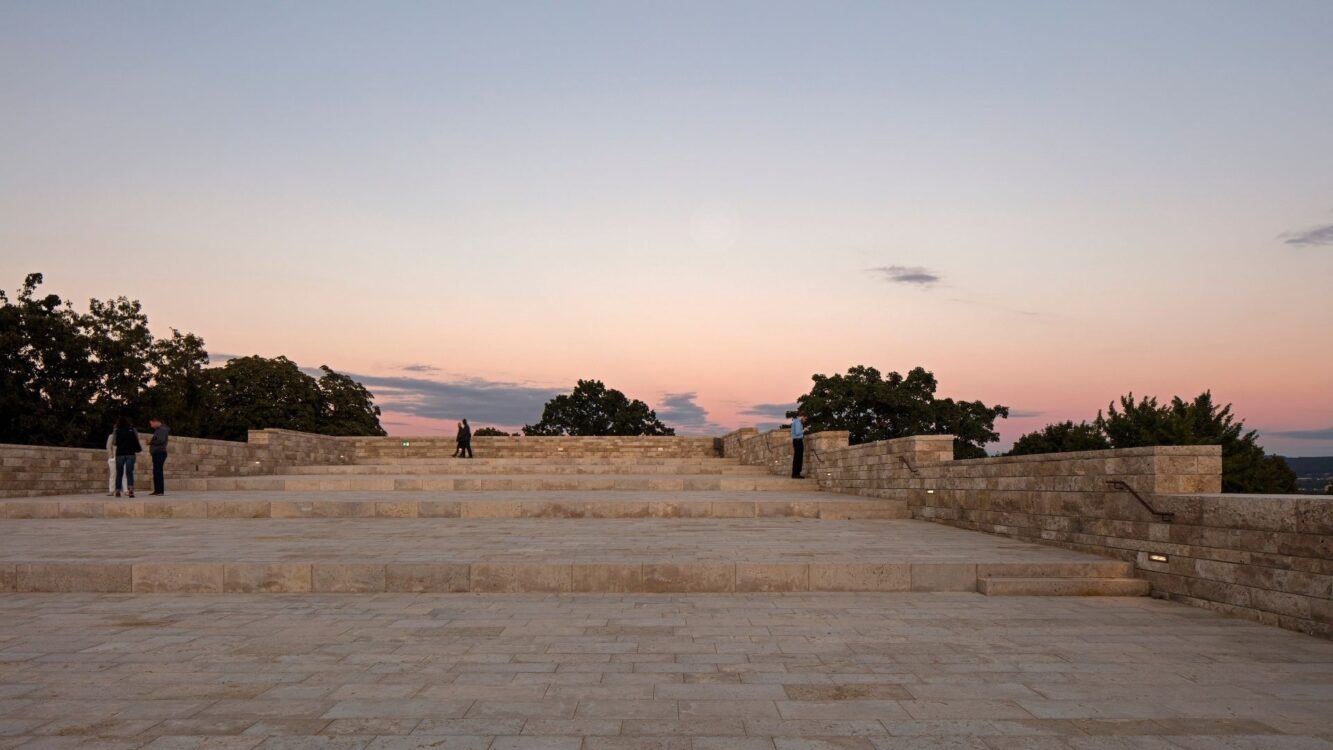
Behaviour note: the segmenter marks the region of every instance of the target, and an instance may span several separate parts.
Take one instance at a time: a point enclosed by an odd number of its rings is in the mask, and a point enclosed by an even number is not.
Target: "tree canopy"
[[[557,396],[545,404],[541,420],[536,424],[523,426],[523,434],[531,436],[569,435],[574,436],[634,436],[675,435],[674,430],[664,425],[646,403],[637,399],[632,401],[620,391],[608,388],[599,380],[580,380],[570,394]]]
[[[72,446],[101,446],[109,427],[121,413],[140,420],[155,415],[170,424],[177,435],[241,440],[249,429],[284,428],[338,435],[383,435],[373,397],[360,383],[325,366],[318,380],[285,358],[243,357],[211,369],[202,338],[172,329],[170,336],[154,339],[140,303],[122,296],[111,300],[91,300],[85,313],[58,296],[38,294],[43,275],[29,274],[13,300],[0,290],[0,442]]]
[[[1048,425],[1041,430],[1026,434],[1017,439],[1008,455],[1019,455],[1108,449],[1112,445],[1096,423],[1067,421]]]
[[[1257,441],[1257,431],[1245,431],[1243,421],[1235,418],[1230,404],[1220,407],[1214,401],[1209,390],[1189,401],[1174,396],[1168,404],[1160,404],[1154,396],[1137,399],[1130,393],[1109,404],[1105,413],[1099,411],[1095,422],[1075,425],[1071,422],[1047,426],[1044,430],[1020,436],[1010,455],[1109,448],[1192,445],[1221,445],[1223,458],[1223,488],[1224,492],[1287,493],[1296,491],[1296,476],[1281,457],[1266,455]]]
[[[982,401],[956,401],[951,398],[936,398],[937,381],[932,373],[918,366],[905,376],[891,371],[886,377],[873,367],[857,366],[849,369],[845,375],[813,375],[811,391],[797,399],[798,409],[787,412],[788,417],[804,414],[808,431],[847,430],[852,444],[918,435],[945,434],[955,435],[954,451],[957,458],[985,457],[985,445],[1000,438],[994,427],[995,419],[1008,417],[1008,406],[986,406]]]
[[[473,433],[473,437],[507,437],[511,434],[493,427],[484,427],[477,430]]]

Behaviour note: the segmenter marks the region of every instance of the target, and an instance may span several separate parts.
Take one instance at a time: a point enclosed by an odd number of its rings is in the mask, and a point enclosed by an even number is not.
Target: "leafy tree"
[[[809,430],[847,430],[852,444],[926,434],[950,434],[955,436],[954,451],[957,458],[985,457],[984,444],[1000,439],[994,428],[995,419],[1008,417],[1008,407],[986,405],[980,401],[959,401],[935,398],[937,383],[933,374],[918,366],[905,376],[891,371],[886,378],[874,367],[857,366],[849,369],[845,375],[812,375],[812,391],[797,398],[798,408],[788,412],[787,416],[806,415]]]
[[[151,356],[155,365],[154,381],[139,402],[141,411],[165,420],[177,434],[204,437],[212,436],[213,415],[216,411],[213,371],[206,369],[209,359],[203,340],[194,334],[183,334],[173,328],[171,336],[154,342]]]
[[[318,432],[329,435],[387,435],[379,423],[381,409],[373,404],[373,396],[362,384],[345,375],[336,372],[323,364],[320,369],[324,374],[318,379],[318,387],[323,399]]]
[[[1174,396],[1169,404],[1159,405],[1155,398],[1145,397],[1136,403],[1132,393],[1121,398],[1119,410],[1114,402],[1109,404],[1106,415],[1098,414],[1097,424],[1116,448],[1161,445],[1221,445],[1223,458],[1223,488],[1224,492],[1287,493],[1296,492],[1296,476],[1280,457],[1266,455],[1257,441],[1257,431],[1245,431],[1243,422],[1235,418],[1230,404],[1219,408],[1214,402],[1209,390],[1188,402]]]
[[[1021,455],[1060,452],[1066,452],[1107,449],[1111,447],[1110,443],[1095,423],[1067,421],[1049,425],[1039,431],[1026,434],[1017,439],[1008,455]]]
[[[0,441],[35,444],[76,445],[84,443],[97,419],[88,406],[99,400],[92,352],[82,317],[57,295],[38,296],[37,289],[43,281],[42,273],[28,274],[13,303],[0,291]]]
[[[496,428],[490,427],[484,427],[477,430],[473,433],[473,437],[503,437],[510,436],[510,433],[502,431]]]
[[[602,381],[580,380],[570,394],[558,396],[546,403],[541,420],[537,424],[524,426],[523,433],[530,436],[568,435],[587,436],[674,435],[674,430],[667,427],[657,419],[655,412],[640,400],[630,400],[620,391],[606,388]]]
[[[316,432],[320,424],[321,394],[316,380],[303,372],[294,362],[282,356],[270,359],[257,356],[248,356],[229,360],[223,367],[210,371],[216,407],[212,415],[213,425],[210,436],[231,440],[244,440],[249,429],[264,427]]]
[[[371,394],[360,384],[326,367],[319,381],[302,372],[289,360],[252,357],[210,370],[202,338],[173,330],[170,337],[154,340],[140,303],[121,296],[107,301],[91,300],[84,314],[56,295],[39,295],[42,274],[29,274],[13,300],[0,290],[0,442],[100,447],[111,424],[123,412],[141,420],[149,416],[160,416],[180,435],[234,439],[243,439],[248,428],[280,427],[341,435],[362,434],[383,435]]]
[[[1224,492],[1289,493],[1297,491],[1295,474],[1281,457],[1265,455],[1254,430],[1245,431],[1243,421],[1234,418],[1230,404],[1220,407],[1214,403],[1210,390],[1189,401],[1174,397],[1169,404],[1160,404],[1154,396],[1135,400],[1132,392],[1109,404],[1105,414],[1099,411],[1095,422],[1075,425],[1071,422],[1047,426],[1044,430],[1019,437],[1011,454],[1054,452],[1100,448],[1122,448],[1154,446],[1221,445],[1223,461],[1223,488]]]

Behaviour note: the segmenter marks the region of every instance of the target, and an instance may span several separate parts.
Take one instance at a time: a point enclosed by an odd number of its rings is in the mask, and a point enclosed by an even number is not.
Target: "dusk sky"
[[[1054,420],[1091,418],[1121,393],[1191,397],[1208,388],[1262,434],[1268,451],[1333,456],[1333,1],[1247,2],[608,2],[604,3],[0,2],[0,286],[11,291],[33,270],[46,274],[46,289],[79,302],[124,294],[142,301],[159,336],[173,327],[201,334],[214,356],[277,355],[354,374],[376,392],[390,434],[452,433],[454,419],[511,427],[538,420],[544,400],[588,377],[647,401],[684,434],[719,434],[739,426],[774,423],[817,374],[863,364],[903,372],[919,364],[936,373],[941,395],[1009,405],[1003,443]]]

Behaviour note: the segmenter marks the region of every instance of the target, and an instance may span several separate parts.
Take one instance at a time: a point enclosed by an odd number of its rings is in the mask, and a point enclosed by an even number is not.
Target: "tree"
[[[1137,399],[1130,393],[1109,404],[1105,413],[1099,411],[1094,423],[1065,423],[1049,425],[1041,431],[1022,436],[1015,443],[1011,455],[1079,450],[1157,446],[1221,445],[1223,461],[1223,488],[1225,492],[1288,493],[1297,492],[1296,476],[1282,457],[1266,455],[1257,441],[1257,431],[1245,431],[1243,421],[1235,418],[1230,404],[1220,407],[1214,403],[1210,391],[1205,391],[1190,402],[1174,396],[1169,404],[1160,404],[1154,396]]]
[[[1007,455],[1022,455],[1059,452],[1065,452],[1108,449],[1112,446],[1095,423],[1067,421],[1049,425],[1039,431],[1026,434],[1017,439]]]
[[[372,395],[359,383],[326,367],[319,381],[301,371],[289,360],[251,357],[211,370],[202,338],[173,329],[170,337],[154,340],[140,302],[121,296],[107,301],[91,300],[84,314],[56,295],[39,295],[43,275],[29,273],[13,301],[0,290],[0,442],[72,446],[102,447],[109,427],[121,413],[138,420],[153,416],[164,419],[178,435],[242,440],[250,428],[278,427],[342,435],[384,435]]]
[[[791,417],[804,413],[809,431],[832,430],[847,430],[852,444],[918,435],[950,434],[955,436],[954,450],[956,458],[973,458],[986,456],[984,444],[1000,439],[994,428],[995,419],[1008,417],[1008,407],[986,405],[980,401],[959,401],[935,398],[937,383],[933,374],[918,366],[905,376],[893,371],[885,377],[874,367],[857,366],[849,369],[845,375],[813,375],[811,392],[797,398],[798,408],[786,414]]]
[[[477,430],[473,433],[473,437],[505,437],[510,436],[510,433],[502,431],[493,427],[484,427]]]
[[[602,381],[580,380],[570,394],[557,396],[545,404],[541,420],[537,424],[524,426],[523,433],[530,436],[568,435],[585,436],[674,435],[674,430],[667,427],[657,419],[655,412],[640,400],[630,400],[620,391],[606,388]]]
[[[387,435],[378,422],[382,410],[373,404],[373,396],[362,384],[345,375],[336,372],[323,364],[320,369],[324,374],[318,379],[318,387],[323,399],[318,430],[321,434],[350,436],[355,435]]]
[[[82,445],[99,417],[89,407],[99,399],[92,351],[82,316],[57,295],[37,296],[37,289],[44,281],[41,273],[28,274],[13,303],[0,292],[0,442],[61,445]]]
[[[1176,396],[1168,405],[1159,405],[1155,398],[1146,397],[1136,402],[1132,393],[1121,398],[1119,410],[1114,402],[1109,404],[1106,415],[1098,412],[1097,423],[1115,448],[1163,445],[1221,445],[1223,459],[1223,491],[1228,492],[1267,493],[1296,493],[1296,476],[1281,457],[1265,455],[1254,430],[1245,431],[1243,422],[1235,418],[1230,404],[1220,407],[1213,403],[1210,390],[1188,402]]]

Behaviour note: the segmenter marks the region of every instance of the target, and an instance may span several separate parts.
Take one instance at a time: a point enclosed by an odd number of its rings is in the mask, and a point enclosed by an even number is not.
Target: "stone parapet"
[[[516,436],[498,437],[473,437],[471,445],[475,455],[493,458],[543,458],[622,457],[696,458],[720,456],[719,439],[710,437],[652,436]],[[428,437],[366,437],[350,438],[355,462],[374,463],[382,459],[423,458],[448,458],[456,449],[456,440],[451,437],[432,436]]]

